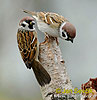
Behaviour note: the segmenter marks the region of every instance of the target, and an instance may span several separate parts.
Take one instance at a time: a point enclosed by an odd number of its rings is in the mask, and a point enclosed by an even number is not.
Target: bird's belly
[[[49,35],[55,37],[59,37],[58,29],[56,28],[49,27],[51,26],[43,22],[37,22],[38,27],[40,31],[45,32]]]

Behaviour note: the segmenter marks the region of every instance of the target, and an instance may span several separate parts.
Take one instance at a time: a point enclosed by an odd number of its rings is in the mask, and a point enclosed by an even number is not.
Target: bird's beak
[[[70,40],[73,44],[73,38],[69,38],[69,42]]]
[[[73,38],[69,37],[66,39],[64,40],[71,41],[73,44]]]

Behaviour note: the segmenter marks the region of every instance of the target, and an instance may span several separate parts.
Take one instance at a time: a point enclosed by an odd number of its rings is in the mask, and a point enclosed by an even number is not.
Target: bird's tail
[[[37,13],[35,12],[30,11],[26,10],[23,9],[22,11],[33,16],[36,16],[37,18]]]
[[[30,68],[31,66],[33,70],[37,80],[40,85],[43,86],[46,84],[49,84],[51,80],[51,78],[49,74],[48,73],[38,61],[34,60],[33,61],[30,65]]]

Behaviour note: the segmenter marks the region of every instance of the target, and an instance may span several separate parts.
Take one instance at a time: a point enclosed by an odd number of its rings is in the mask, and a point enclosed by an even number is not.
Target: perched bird
[[[62,16],[55,13],[47,12],[33,12],[25,10],[22,11],[26,13],[33,15],[31,16],[36,19],[39,30],[49,35],[50,36],[55,37],[59,37],[68,41],[71,41],[73,44],[73,39],[75,38],[76,34],[76,30],[74,26],[66,19]]]
[[[17,35],[17,40],[19,49],[23,60],[27,68],[31,69],[32,68],[36,77],[37,80],[40,85],[43,86],[46,84],[48,84],[51,80],[50,75],[48,73],[43,67],[40,63],[38,59],[39,49],[39,45],[37,37],[37,33],[34,27],[35,23],[34,19],[31,17],[25,17],[20,21],[18,30]]]

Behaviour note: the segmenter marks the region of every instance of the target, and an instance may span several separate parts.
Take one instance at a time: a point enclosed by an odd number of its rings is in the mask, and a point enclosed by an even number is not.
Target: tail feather
[[[31,66],[33,70],[37,80],[40,85],[43,86],[46,84],[49,84],[51,80],[51,78],[49,74],[48,73],[38,61],[34,60],[31,65],[30,63],[30,67]]]
[[[37,16],[37,13],[35,12],[33,12],[26,10],[23,9],[22,11],[33,16]]]

